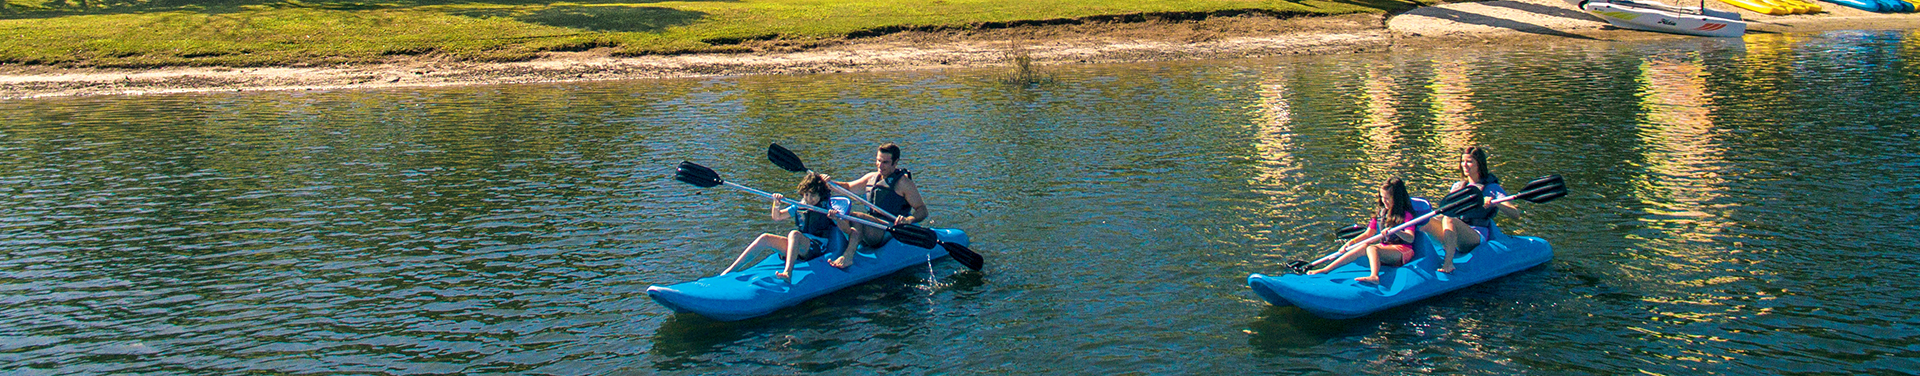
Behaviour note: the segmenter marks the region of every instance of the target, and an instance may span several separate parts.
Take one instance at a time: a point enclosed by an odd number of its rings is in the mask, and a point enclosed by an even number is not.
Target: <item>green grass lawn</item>
[[[1409,9],[1432,0],[1269,1],[1265,0],[823,0],[606,1],[552,2],[535,0],[421,1],[364,2],[128,0],[1,0],[8,4],[0,19],[0,63],[39,65],[108,67],[317,65],[376,62],[395,55],[432,55],[470,61],[508,61],[528,59],[543,51],[574,51],[610,46],[620,55],[746,51],[739,41],[776,38],[804,40],[836,38],[879,30],[938,27],[969,28],[984,24],[1149,13],[1257,10],[1288,14],[1321,15],[1379,12]]]

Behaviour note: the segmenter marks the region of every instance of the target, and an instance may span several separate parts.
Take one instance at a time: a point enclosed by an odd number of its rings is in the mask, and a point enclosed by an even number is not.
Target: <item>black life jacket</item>
[[[1499,213],[1497,208],[1476,205],[1457,217],[1471,226],[1482,227],[1491,227],[1493,224],[1493,220]],[[1498,178],[1490,174],[1487,177],[1487,182],[1482,185],[1483,192],[1499,192],[1501,195],[1506,193],[1500,183]]]
[[[883,178],[884,185],[872,185],[868,195],[868,200],[877,208],[897,216],[904,216],[911,215],[912,204],[903,196],[894,190],[899,180],[904,177],[908,177],[912,174],[906,169],[897,168],[893,173]],[[870,210],[875,216],[879,216],[878,210]]]
[[[829,239],[832,232],[837,230],[837,226],[829,216],[824,213],[803,209],[795,205],[789,209],[797,230],[803,233]],[[828,204],[832,201],[830,196],[829,199],[820,201],[821,204]]]

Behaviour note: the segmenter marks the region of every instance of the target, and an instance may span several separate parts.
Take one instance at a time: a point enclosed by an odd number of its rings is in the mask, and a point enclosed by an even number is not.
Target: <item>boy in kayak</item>
[[[1374,244],[1366,244],[1362,247],[1349,250],[1322,268],[1308,272],[1309,275],[1322,274],[1351,262],[1363,254],[1369,258],[1372,273],[1365,277],[1355,278],[1355,281],[1379,284],[1379,273],[1381,266],[1397,267],[1405,264],[1415,257],[1412,245],[1416,236],[1412,226],[1390,234]],[[1376,214],[1365,233],[1341,245],[1345,249],[1401,224],[1411,221],[1415,216],[1411,207],[1411,201],[1404,183],[1401,179],[1395,177],[1388,180],[1380,186]]]
[[[850,203],[843,198],[833,199],[827,186],[830,180],[827,175],[809,172],[795,189],[801,203],[819,207],[825,202],[829,213],[821,213],[794,206],[781,207],[784,195],[774,193],[771,197],[770,215],[775,221],[793,219],[796,228],[784,236],[768,233],[762,234],[752,242],[723,274],[730,272],[755,250],[763,248],[777,250],[786,263],[783,271],[775,275],[781,279],[790,279],[794,263],[807,261],[824,255],[833,250],[853,251],[847,236],[853,230],[847,221],[834,219],[850,207]]]
[[[1486,163],[1487,154],[1484,148],[1473,146],[1464,150],[1460,162],[1463,181],[1455,182],[1449,191],[1457,191],[1469,185],[1479,187],[1483,193],[1483,204],[1458,217],[1441,216],[1438,220],[1426,224],[1423,229],[1441,245],[1445,253],[1438,271],[1449,274],[1455,270],[1453,261],[1456,254],[1470,251],[1484,242],[1492,239],[1493,220],[1499,213],[1518,218],[1522,213],[1512,202],[1489,204],[1495,200],[1509,195],[1501,186],[1497,177],[1490,172]]]
[[[874,158],[875,172],[871,172],[858,179],[844,183],[835,183],[852,192],[866,192],[868,201],[875,205],[865,213],[854,212],[848,215],[879,223],[906,224],[923,222],[930,214],[908,170],[897,167],[901,152],[898,145],[890,142],[878,147]],[[852,230],[862,246],[877,250],[892,239],[886,230],[861,226]],[[847,252],[837,259],[830,261],[831,265],[841,268],[851,267],[853,260],[853,252]],[[890,214],[894,215],[892,219],[885,218]]]

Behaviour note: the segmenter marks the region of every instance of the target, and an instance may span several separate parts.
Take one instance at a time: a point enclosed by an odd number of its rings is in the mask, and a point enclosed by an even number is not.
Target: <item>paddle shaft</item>
[[[889,229],[890,225],[885,225],[859,218],[849,216],[843,213],[836,218],[872,227],[883,229]],[[782,202],[804,209],[819,212],[824,214],[829,212],[829,210],[815,206],[805,204],[793,199],[783,197]],[[730,182],[721,182],[725,185],[767,198],[773,198],[772,194],[754,188],[748,187]]]
[[[1404,230],[1422,221],[1427,220],[1439,214],[1440,210],[1436,207],[1428,213],[1396,226],[1359,242],[1354,243],[1335,252],[1318,259],[1310,263],[1309,266],[1316,265],[1329,261],[1336,257],[1349,251],[1350,248],[1366,245],[1379,241],[1390,234]],[[1503,203],[1520,198],[1516,195],[1494,200],[1487,205]]]

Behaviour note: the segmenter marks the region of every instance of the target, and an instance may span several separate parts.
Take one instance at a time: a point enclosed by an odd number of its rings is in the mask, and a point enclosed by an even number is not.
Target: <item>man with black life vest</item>
[[[834,183],[854,193],[864,192],[867,199],[873,206],[866,213],[855,212],[848,215],[880,223],[906,224],[923,222],[929,215],[929,211],[908,171],[898,167],[901,152],[899,146],[893,143],[887,143],[878,147],[873,161],[877,171],[866,174],[860,178],[846,183]],[[876,250],[892,239],[886,230],[856,225],[855,238],[860,240],[862,246]],[[845,268],[851,266],[853,261],[853,253],[849,252],[830,262],[834,267]],[[890,214],[895,216],[890,220],[886,217]]]

